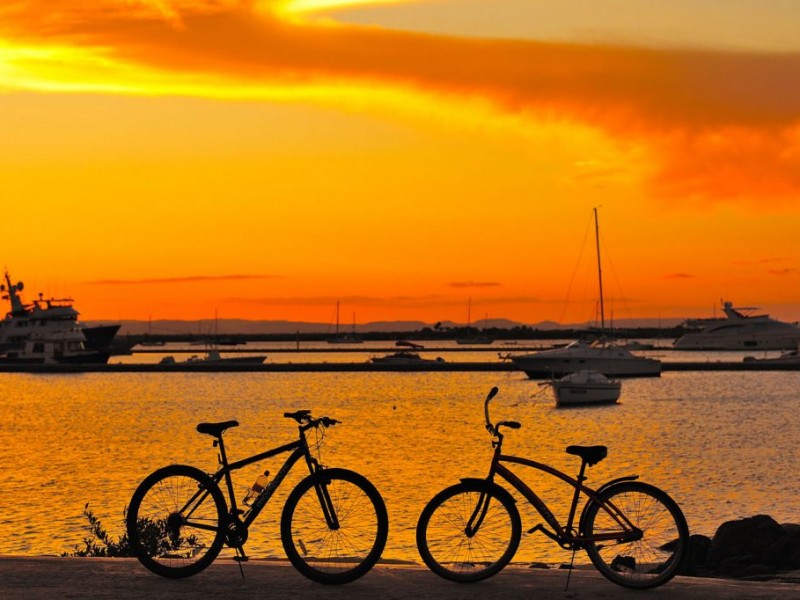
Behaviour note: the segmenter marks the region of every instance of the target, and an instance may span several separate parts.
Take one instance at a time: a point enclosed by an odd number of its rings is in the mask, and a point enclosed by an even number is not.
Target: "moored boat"
[[[550,382],[556,402],[556,406],[568,406],[616,403],[620,396],[622,383],[618,380],[610,380],[601,373],[590,370],[581,370]]]
[[[417,365],[429,363],[440,363],[445,362],[443,358],[439,357],[435,359],[422,358],[419,354],[413,352],[403,351],[379,357],[373,357],[368,361],[374,364],[412,365]]]
[[[108,360],[111,353],[107,350],[101,350],[87,349],[85,345],[86,339],[79,326],[55,331],[37,332],[32,333],[25,341],[22,349],[9,350],[0,356],[0,364],[105,364]]]
[[[38,299],[28,304],[24,303],[20,294],[25,289],[22,281],[13,284],[7,271],[5,271],[5,284],[0,285],[3,300],[8,300],[11,306],[4,319],[0,320],[0,352],[23,351],[29,338],[35,333],[40,337],[69,331],[76,328],[83,334],[84,349],[101,354],[106,353],[110,354],[113,340],[120,327],[118,324],[110,325],[88,326],[83,324],[78,320],[79,312],[75,309],[71,298],[44,298],[40,292]]]
[[[690,331],[682,336],[674,342],[674,348],[682,350],[789,350],[796,349],[800,340],[800,328],[796,324],[779,321],[766,314],[747,314],[758,309],[754,307],[734,307],[730,301],[724,301],[723,306],[724,317],[718,318],[688,319],[684,324]]]
[[[600,341],[589,343],[577,341],[562,348],[544,350],[531,354],[508,357],[518,369],[523,371],[531,378],[546,378],[561,377],[582,370],[590,370],[598,372],[608,377],[632,377],[661,376],[661,360],[637,356],[626,349]]]
[[[186,360],[185,363],[200,365],[214,365],[237,364],[261,364],[267,359],[267,355],[258,355],[223,357],[218,350],[211,349],[203,356],[197,355],[193,355]],[[161,359],[160,364],[175,364],[176,362],[173,356],[167,356]]]
[[[743,360],[743,362],[750,363],[771,364],[780,365],[796,365],[800,366],[800,348],[796,348],[796,349],[784,352],[776,357],[767,357],[759,358],[751,356],[746,356]]]
[[[661,360],[637,356],[627,349],[608,342],[602,338],[592,342],[576,341],[564,347],[540,351],[533,354],[509,357],[513,364],[532,378],[552,378],[561,377],[579,371],[588,370],[595,371],[610,377],[629,377],[660,376],[661,368]],[[604,297],[601,262],[599,224],[596,207],[594,211],[595,238],[598,279],[600,326],[601,333],[605,328]]]

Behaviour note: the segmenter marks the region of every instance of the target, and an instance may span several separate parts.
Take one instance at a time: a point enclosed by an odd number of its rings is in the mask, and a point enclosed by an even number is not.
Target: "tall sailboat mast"
[[[605,329],[604,308],[603,283],[602,276],[599,230],[598,215],[596,206],[593,210],[594,212],[595,228],[596,246],[599,292],[600,309],[601,325],[601,329]]]

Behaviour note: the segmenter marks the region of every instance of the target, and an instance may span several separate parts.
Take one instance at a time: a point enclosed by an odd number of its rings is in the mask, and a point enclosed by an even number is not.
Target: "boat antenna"
[[[601,324],[601,329],[605,329],[604,308],[603,285],[600,250],[599,229],[598,216],[597,207],[593,208],[594,213],[597,261],[599,290],[600,310]]]

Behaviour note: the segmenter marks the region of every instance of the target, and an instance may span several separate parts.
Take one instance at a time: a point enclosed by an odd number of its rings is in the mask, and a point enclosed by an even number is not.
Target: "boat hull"
[[[531,356],[511,358],[512,362],[530,378],[535,379],[558,378],[582,370],[590,369],[601,373],[607,377],[659,377],[661,373],[661,362],[655,359],[643,358],[625,359],[603,358],[556,358]]]
[[[726,336],[698,333],[687,333],[674,343],[674,349],[694,351],[708,351],[717,350],[721,351],[788,350],[796,348],[800,339],[800,331],[797,335],[775,336]]]
[[[0,364],[36,365],[55,364],[62,364],[77,365],[84,364],[88,365],[101,364],[106,364],[110,356],[110,352],[88,352],[84,354],[65,356],[61,356],[56,358],[39,356],[4,356],[0,357]]]
[[[224,365],[228,364],[235,365],[261,364],[266,360],[267,356],[244,356],[240,357],[207,358],[193,359],[187,360],[187,364],[211,365],[215,365],[219,364]]]
[[[604,404],[612,404],[617,402],[620,395],[621,387],[619,383],[599,384],[577,384],[554,382],[552,385],[557,406],[570,406]]]

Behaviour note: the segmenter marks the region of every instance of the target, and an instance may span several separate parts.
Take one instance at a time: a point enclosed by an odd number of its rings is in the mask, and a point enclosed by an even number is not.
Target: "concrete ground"
[[[800,584],[780,582],[751,582],[715,579],[678,577],[662,587],[647,591],[627,590],[607,581],[597,572],[590,570],[573,571],[569,589],[565,591],[567,571],[510,567],[487,581],[469,585],[455,584],[442,579],[420,566],[380,565],[358,581],[342,586],[324,586],[304,578],[287,563],[252,561],[244,565],[245,579],[241,578],[237,564],[227,561],[218,561],[205,571],[191,578],[180,580],[169,580],[150,573],[134,559],[68,558],[48,557],[0,557],[0,599],[105,598],[123,599],[198,598],[339,599],[353,600],[430,599],[434,600],[495,598],[535,600],[628,599],[735,600],[800,599]]]

